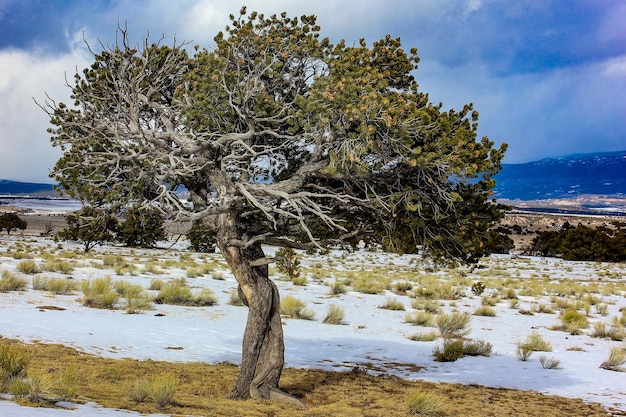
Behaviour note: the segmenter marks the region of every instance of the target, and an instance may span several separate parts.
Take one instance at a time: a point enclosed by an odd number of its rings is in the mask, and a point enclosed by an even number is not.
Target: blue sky
[[[473,102],[480,115],[479,134],[510,145],[504,163],[518,163],[565,154],[625,150],[626,144],[626,0],[410,0],[250,0],[237,3],[228,0],[0,0],[0,179],[49,182],[48,173],[61,154],[49,145],[48,118],[32,100],[45,101],[46,94],[59,101],[67,100],[69,93],[64,80],[92,63],[82,37],[97,49],[99,40],[107,44],[113,44],[118,21],[127,22],[133,39],[140,40],[149,30],[152,38],[164,35],[166,41],[179,40],[210,47],[215,34],[228,23],[228,14],[237,13],[241,5],[266,14],[286,12],[290,15],[316,14],[324,36],[354,42],[363,37],[370,43],[388,34],[401,38],[405,49],[417,47],[422,60],[415,75],[422,90],[429,93],[431,101],[444,104],[444,108],[461,108],[464,103]]]

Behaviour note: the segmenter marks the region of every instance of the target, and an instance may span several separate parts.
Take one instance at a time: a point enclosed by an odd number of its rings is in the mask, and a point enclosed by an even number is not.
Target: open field
[[[626,373],[599,367],[608,360],[611,351],[621,352],[625,349],[626,301],[626,265],[565,261],[547,258],[495,256],[483,260],[476,268],[436,269],[414,256],[398,256],[376,251],[345,252],[337,250],[322,254],[301,254],[303,282],[291,283],[276,269],[271,270],[284,300],[295,297],[306,306],[295,315],[285,312],[286,367],[282,388],[301,398],[308,408],[304,410],[263,403],[234,403],[224,399],[236,375],[236,366],[208,364],[238,363],[246,312],[245,307],[237,306],[232,293],[237,284],[218,254],[191,254],[180,244],[171,249],[144,250],[104,246],[84,255],[78,245],[54,242],[28,230],[23,236],[0,238],[0,270],[26,283],[21,290],[0,292],[0,336],[33,344],[33,375],[59,373],[62,363],[80,368],[78,392],[73,404],[89,399],[105,406],[154,413],[208,415],[407,415],[409,396],[417,389],[435,394],[442,404],[438,415],[517,415],[521,416],[626,415]],[[467,313],[471,319],[463,340],[483,347],[482,353],[444,362],[435,360],[434,352],[445,347],[438,321],[455,313]],[[164,372],[175,376],[178,389],[172,404],[159,408],[153,401],[135,402],[122,393],[142,375],[157,375]],[[192,301],[187,305],[157,304],[151,300],[164,297],[154,284],[159,280],[161,285],[178,282],[190,291]],[[85,289],[100,279],[108,280],[115,299],[107,308],[95,308]],[[16,410],[12,402],[0,401],[0,415],[36,415]],[[323,323],[333,306],[343,312],[339,325]],[[549,349],[528,349],[527,340],[533,337],[545,342]],[[531,350],[525,361],[520,358],[522,350]],[[76,415],[89,415],[89,410],[79,409]],[[57,344],[76,350],[61,349]]]

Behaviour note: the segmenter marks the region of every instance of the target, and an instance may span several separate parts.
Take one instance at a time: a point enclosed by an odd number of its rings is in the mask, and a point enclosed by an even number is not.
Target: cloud
[[[46,130],[49,126],[49,118],[35,103],[33,98],[43,102],[45,98],[45,92],[60,100],[69,100],[69,89],[64,88],[66,71],[71,77],[75,70],[75,66],[82,67],[86,65],[85,55],[79,51],[74,51],[68,54],[57,56],[48,56],[42,53],[35,53],[18,50],[0,50],[0,96],[4,99],[0,101],[0,164],[0,178],[38,182],[51,182],[47,174],[61,154],[52,150]]]

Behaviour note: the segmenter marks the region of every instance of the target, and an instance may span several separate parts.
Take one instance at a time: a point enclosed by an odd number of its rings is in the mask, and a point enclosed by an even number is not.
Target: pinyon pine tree
[[[399,39],[388,36],[368,46],[364,39],[354,46],[322,40],[315,16],[289,17],[285,14],[268,16],[243,10],[216,36],[214,49],[196,48],[191,57],[183,45],[166,46],[146,40],[137,48],[131,46],[126,30],[119,29],[118,44],[93,53],[94,63],[74,77],[71,106],[50,100],[43,106],[51,117],[52,144],[64,151],[52,174],[69,195],[91,205],[113,211],[138,204],[157,208],[171,219],[198,222],[213,233],[217,245],[238,281],[241,298],[250,309],[243,339],[241,370],[232,392],[232,398],[267,398],[297,401],[279,390],[279,380],[285,359],[278,289],[268,277],[268,263],[262,244],[305,249],[364,241],[397,252],[422,252],[433,257],[471,262],[484,253],[484,239],[490,226],[503,215],[503,208],[489,200],[505,147],[496,148],[488,138],[476,139],[478,115],[469,104],[458,112],[430,103],[427,95],[419,91],[413,75],[418,63],[417,50],[404,51]],[[181,201],[176,191],[183,187],[190,193],[189,201]]]

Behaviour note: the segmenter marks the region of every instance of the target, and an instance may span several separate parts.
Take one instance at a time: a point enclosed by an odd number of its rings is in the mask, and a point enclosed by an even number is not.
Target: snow
[[[337,371],[366,366],[370,374],[393,374],[407,379],[480,385],[536,391],[546,394],[580,398],[626,412],[626,378],[624,373],[598,368],[614,346],[625,347],[623,342],[589,337],[594,320],[609,323],[612,316],[620,316],[620,308],[626,306],[626,292],[623,286],[625,265],[564,261],[556,259],[493,256],[483,261],[484,269],[466,270],[470,282],[485,281],[497,275],[548,281],[559,280],[590,283],[617,282],[622,284],[619,293],[600,296],[609,309],[606,317],[591,311],[591,326],[582,336],[547,329],[560,321],[557,314],[520,314],[537,303],[549,304],[549,298],[520,297],[520,306],[513,310],[505,299],[494,307],[498,314],[494,317],[472,316],[470,339],[490,342],[493,346],[491,357],[466,357],[453,362],[436,362],[431,352],[441,341],[419,342],[408,340],[407,335],[435,329],[412,326],[404,322],[405,313],[412,311],[409,297],[387,291],[383,294],[371,295],[354,292],[332,296],[324,282],[335,278],[329,274],[319,282],[309,277],[308,286],[295,286],[274,276],[282,296],[294,295],[307,303],[307,308],[316,311],[315,321],[284,319],[286,367],[315,368]],[[77,301],[78,295],[55,295],[30,288],[24,292],[0,293],[0,336],[29,342],[58,343],[109,358],[127,358],[172,361],[239,362],[247,309],[226,304],[237,282],[229,271],[224,270],[223,281],[207,276],[187,279],[194,288],[209,288],[218,296],[219,304],[211,307],[190,307],[155,305],[154,310],[139,314],[127,314],[122,310],[103,310],[84,307]],[[362,251],[346,256],[342,251],[332,251],[328,255],[302,256],[303,266],[321,265],[324,272],[331,258],[333,268],[358,271],[387,266],[396,271],[424,270],[417,257]],[[68,404],[68,409],[34,409],[17,405],[5,395],[0,400],[0,416],[77,416],[88,415],[117,416],[140,415],[129,411],[105,409],[95,404]],[[127,280],[147,288],[152,278],[167,279],[186,276],[184,270],[174,268],[165,270],[163,275],[145,274],[118,276],[110,269],[97,268],[82,258],[71,276],[79,281],[109,275],[115,280]],[[16,244],[35,246],[43,245],[53,251],[57,244],[50,240],[3,237],[0,241],[0,270],[14,271],[19,261],[3,251]],[[96,249],[96,254],[119,253],[142,262],[151,257],[178,259],[180,246],[173,249],[138,250],[116,247]],[[516,353],[517,342],[522,341],[533,331],[539,332],[553,347],[552,352],[536,352],[525,362],[519,360]],[[481,303],[481,298],[473,295],[468,286],[462,299],[443,302],[442,312],[461,311],[473,312]],[[321,323],[330,303],[345,307],[345,325],[330,325]],[[407,307],[407,311],[392,311],[379,308],[388,298],[397,298]],[[538,360],[542,353],[561,362],[560,369],[543,369]],[[221,259],[219,255],[194,254],[195,258]],[[65,310],[38,309],[38,306],[58,306]],[[443,282],[451,271],[438,272]],[[80,248],[63,242],[64,250]],[[56,276],[46,271],[45,276]]]

